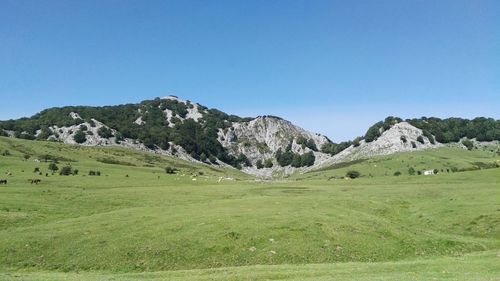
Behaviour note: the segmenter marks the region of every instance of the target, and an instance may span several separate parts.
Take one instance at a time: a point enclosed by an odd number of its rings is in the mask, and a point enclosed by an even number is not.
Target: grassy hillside
[[[393,177],[395,173],[399,171],[403,177],[409,175],[409,168],[415,169],[415,176],[418,176],[418,171],[431,170],[437,169],[439,173],[443,174],[450,173],[492,168],[496,167],[500,165],[500,146],[492,146],[482,146],[471,151],[452,146],[415,152],[407,152],[358,160],[339,164],[319,170],[300,175],[296,175],[292,178],[300,180],[324,180],[343,179],[348,171],[354,170],[360,172],[361,177]]]
[[[500,248],[500,207],[498,196],[500,168],[451,173],[440,173],[435,176],[384,176],[384,172],[353,180],[327,180],[332,175],[345,173],[337,169],[301,175],[298,179],[310,179],[267,183],[257,182],[233,169],[224,170],[117,148],[92,148],[0,138],[0,153],[9,149],[10,155],[0,157],[0,178],[8,178],[8,185],[0,185],[0,273],[1,280],[197,280],[239,280],[325,280],[334,274],[341,280],[415,280],[436,278],[440,280],[494,280],[499,274],[496,254]],[[488,151],[438,150],[376,159],[377,165],[402,166],[412,157],[443,160],[421,165],[453,164],[497,161],[499,157]],[[45,175],[49,164],[32,161],[46,154],[60,158],[58,167],[69,163],[80,171],[76,176]],[[368,161],[353,165],[365,175],[374,164]],[[175,166],[181,170],[175,175],[166,175],[164,166]],[[38,185],[32,185],[27,181],[35,176],[43,181]],[[101,170],[101,176],[88,176],[88,170]],[[236,178],[218,183],[220,175]],[[36,166],[42,170],[42,176],[32,172]]]

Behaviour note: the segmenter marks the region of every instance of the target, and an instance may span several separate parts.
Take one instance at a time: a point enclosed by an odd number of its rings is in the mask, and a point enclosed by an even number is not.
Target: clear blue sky
[[[484,116],[500,118],[500,1],[467,0],[389,1],[294,1],[290,0],[212,1],[145,1],[109,0],[53,1],[1,0],[0,5],[0,120],[28,116],[48,107],[70,105],[105,105],[135,102],[171,94],[231,113],[246,116],[269,114],[282,116],[309,130],[325,134],[335,141],[349,139],[364,133],[368,126],[388,115],[395,115],[403,118],[426,116],[451,117],[467,117]]]

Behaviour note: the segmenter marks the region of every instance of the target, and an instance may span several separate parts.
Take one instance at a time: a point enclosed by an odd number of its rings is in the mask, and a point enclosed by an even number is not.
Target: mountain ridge
[[[270,115],[258,116],[254,118],[236,116],[173,96],[168,96],[133,104],[97,107],[73,106],[46,109],[30,117],[14,120],[0,121],[0,134],[20,138],[59,141],[66,143],[91,146],[114,145],[176,157],[190,161],[201,162],[213,165],[232,166],[247,173],[264,177],[269,177],[278,172],[289,174],[299,171],[304,172],[332,165],[336,163],[405,151],[413,151],[438,147],[451,142],[459,142],[466,138],[482,141],[500,141],[500,121],[494,119],[481,117],[471,120],[456,118],[441,119],[432,117],[406,120],[391,116],[369,128],[364,136],[347,142],[335,143],[323,135],[307,131],[282,118]]]

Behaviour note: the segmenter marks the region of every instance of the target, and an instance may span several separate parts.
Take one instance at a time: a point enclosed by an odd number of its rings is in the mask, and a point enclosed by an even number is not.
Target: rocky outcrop
[[[273,116],[260,116],[256,118],[243,118],[225,113],[183,100],[173,95],[135,104],[119,106],[112,106],[114,111],[103,115],[97,111],[93,111],[95,115],[89,114],[88,108],[76,107],[68,107],[60,109],[51,109],[58,112],[60,117],[52,126],[45,127],[48,122],[52,122],[52,116],[45,117],[44,123],[39,124],[37,132],[23,132],[26,126],[18,126],[15,131],[5,129],[15,127],[11,122],[2,132],[3,135],[53,140],[76,145],[75,136],[79,130],[86,133],[82,143],[82,134],[78,133],[79,144],[87,146],[100,146],[115,145],[165,155],[174,156],[185,160],[198,162],[203,161],[208,164],[229,165],[242,168],[244,172],[264,177],[309,171],[342,162],[407,151],[414,151],[438,147],[443,145],[434,141],[430,133],[426,132],[432,141],[425,137],[423,131],[398,118],[394,118],[377,127],[378,122],[368,131],[379,137],[369,143],[364,140],[358,141],[334,156],[320,151],[325,144],[330,144],[325,151],[334,152],[350,142],[338,146],[331,144],[328,138],[322,135],[309,132],[281,118]],[[281,167],[277,162],[277,151],[281,151],[280,163],[287,167]],[[123,138],[122,135],[137,137],[138,139]],[[186,149],[170,140],[185,145]],[[99,134],[100,128],[105,128],[104,133]],[[128,126],[132,127],[133,134],[128,130]],[[106,120],[107,124],[96,119]],[[100,110],[94,107],[90,110]]]
[[[394,125],[390,128],[382,133],[377,139],[371,142],[366,142],[365,140],[361,140],[358,146],[351,145],[351,146],[327,160],[323,162],[320,166],[323,167],[338,163],[368,158],[375,156],[392,154],[400,152],[416,151],[444,146],[436,141],[434,141],[434,145],[427,137],[423,136],[423,133],[421,129],[417,128],[406,122],[401,122]],[[423,143],[419,142],[419,137],[423,138]]]
[[[285,150],[291,143],[293,152],[301,154],[312,150],[310,148],[301,146],[297,142],[300,137],[308,140],[312,140],[318,149],[329,140],[324,136],[312,133],[294,125],[290,122],[280,118],[271,116],[260,116],[248,122],[239,122],[233,123],[231,127],[219,130],[219,142],[234,155],[244,154],[253,162],[264,159],[272,158],[279,149]]]

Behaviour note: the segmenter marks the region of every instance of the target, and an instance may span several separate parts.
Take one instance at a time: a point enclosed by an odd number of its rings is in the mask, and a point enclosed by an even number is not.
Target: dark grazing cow
[[[32,179],[31,182],[31,184],[36,184],[36,185],[41,182],[41,179]]]
[[[1,179],[0,182],[0,184],[7,184],[7,180],[5,179]]]

